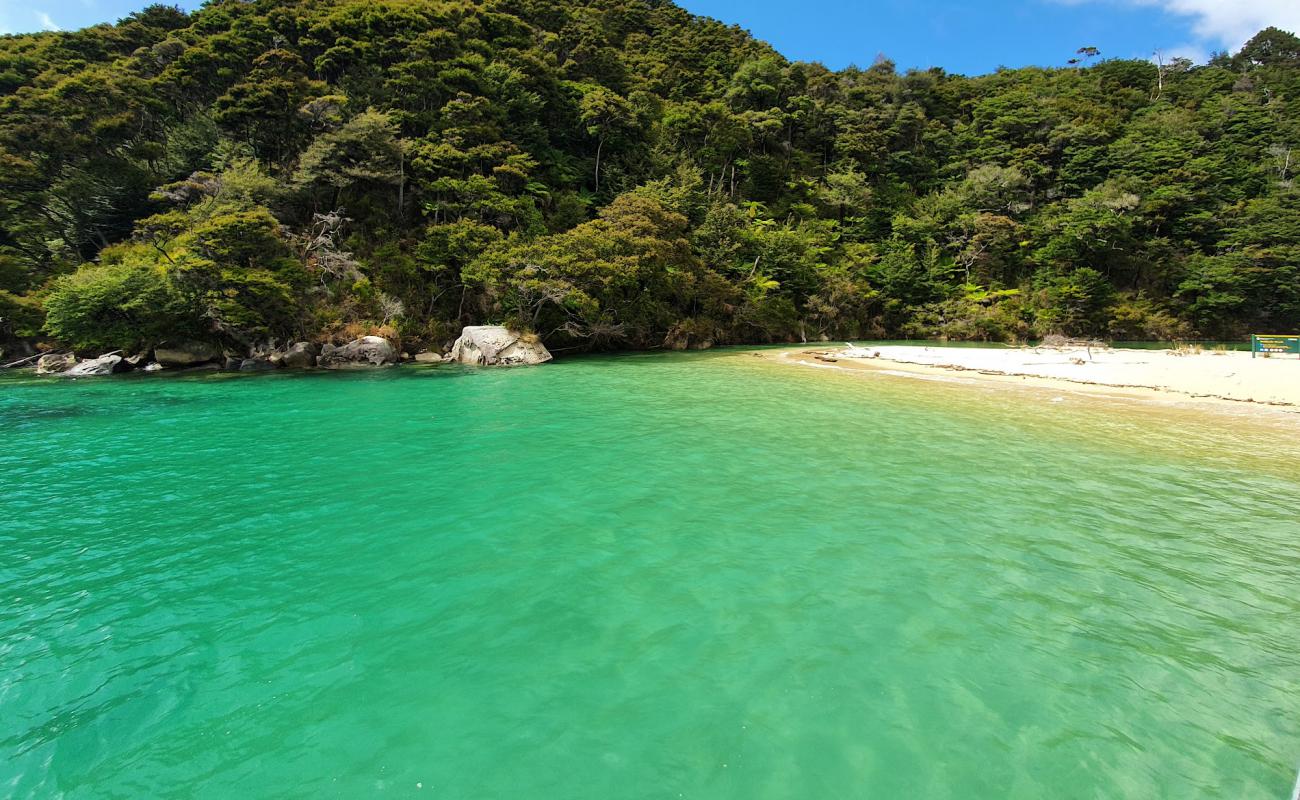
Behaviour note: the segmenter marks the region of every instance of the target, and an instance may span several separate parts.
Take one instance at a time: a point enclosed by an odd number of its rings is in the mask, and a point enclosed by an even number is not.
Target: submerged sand
[[[965,348],[893,345],[861,348],[869,357],[845,357],[846,347],[800,348],[775,352],[779,359],[809,366],[888,370],[923,375],[951,375],[957,372],[969,378],[1096,393],[1136,395],[1155,392],[1170,398],[1228,401],[1300,408],[1300,359],[1293,357],[1252,358],[1249,352],[1182,352],[1163,350],[1040,348]]]

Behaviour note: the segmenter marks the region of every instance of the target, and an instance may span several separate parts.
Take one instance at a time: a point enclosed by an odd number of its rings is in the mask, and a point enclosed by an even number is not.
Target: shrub
[[[1176,317],[1166,309],[1146,298],[1139,297],[1122,299],[1110,312],[1111,318],[1108,324],[1108,333],[1115,340],[1146,340],[1169,341],[1189,338],[1192,334],[1192,328],[1187,322]]]
[[[917,336],[937,336],[944,339],[1013,342],[1028,338],[1030,331],[1027,309],[1020,291],[1016,289],[991,290],[968,284],[962,288],[962,293],[939,303],[928,304],[917,311],[912,330]]]
[[[88,266],[56,280],[45,302],[46,316],[45,331],[78,350],[130,350],[145,347],[166,338],[199,334],[198,315],[169,284],[159,270],[153,266],[127,262]]]
[[[191,231],[177,238],[176,255],[161,266],[170,282],[224,338],[247,344],[269,337],[285,336],[297,330],[301,311],[299,299],[308,279],[299,261],[294,258],[281,234],[278,222],[265,208],[255,208],[250,210],[227,210],[213,215],[193,227]]]
[[[1037,326],[1041,332],[1053,332],[1074,335],[1093,335],[1104,329],[1107,319],[1107,311],[1114,292],[1106,277],[1096,270],[1085,267],[1074,270],[1068,274],[1051,276],[1043,283],[1038,294]]]

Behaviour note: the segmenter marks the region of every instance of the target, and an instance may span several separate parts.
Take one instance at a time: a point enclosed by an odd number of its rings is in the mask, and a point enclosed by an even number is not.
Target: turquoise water
[[[400,369],[374,373],[0,382],[0,797],[866,798],[1284,798],[1300,760],[1300,589],[1299,448],[1285,426],[1071,396],[778,366],[737,352],[579,359],[521,370]]]

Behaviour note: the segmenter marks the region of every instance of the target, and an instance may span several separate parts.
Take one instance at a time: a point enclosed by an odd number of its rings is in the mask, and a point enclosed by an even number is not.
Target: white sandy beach
[[[961,348],[914,346],[869,346],[863,349],[877,355],[873,358],[844,358],[845,347],[801,348],[782,352],[780,358],[813,366],[833,365],[848,368],[886,369],[923,374],[962,373],[966,376],[1083,391],[1139,390],[1171,393],[1189,398],[1238,401],[1283,406],[1300,406],[1300,360],[1291,355],[1252,359],[1249,352],[1204,352],[1181,355],[1167,350],[1011,348]]]

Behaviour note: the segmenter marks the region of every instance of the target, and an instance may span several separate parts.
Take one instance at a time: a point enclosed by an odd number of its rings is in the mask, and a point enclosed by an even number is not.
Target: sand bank
[[[918,375],[960,375],[970,378],[1112,395],[1140,396],[1155,392],[1167,397],[1263,404],[1300,411],[1300,359],[1293,357],[1252,358],[1249,352],[1208,352],[1180,355],[1166,350],[1009,348],[955,348],[916,346],[881,346],[863,348],[878,355],[873,358],[844,358],[845,347],[800,348],[775,352],[777,358],[810,366],[887,370]]]

